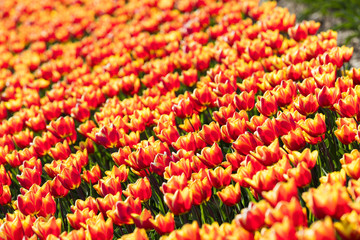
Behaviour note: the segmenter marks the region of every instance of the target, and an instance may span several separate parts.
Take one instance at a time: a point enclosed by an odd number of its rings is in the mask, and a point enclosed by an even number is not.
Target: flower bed
[[[360,69],[348,68],[354,49],[336,45],[337,33],[331,30],[317,33],[320,23],[305,21],[295,25],[295,15],[271,2],[259,4],[257,0],[243,0],[219,2],[210,0],[144,1],[69,0],[15,1],[10,0],[1,2],[0,19],[0,87],[1,91],[0,120],[0,239],[192,239],[337,239],[354,239],[358,237],[360,217],[359,201],[360,171],[359,133]]]

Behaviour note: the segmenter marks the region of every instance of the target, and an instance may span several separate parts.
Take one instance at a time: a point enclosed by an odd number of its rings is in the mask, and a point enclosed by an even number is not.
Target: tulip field
[[[190,240],[227,239],[231,240],[290,239],[308,240],[317,239],[360,239],[360,70],[349,64],[354,48],[337,45],[337,32],[330,30],[319,32],[320,23],[313,21],[297,21],[291,10],[277,6],[277,2],[253,0],[36,0],[1,0],[0,8],[0,240],[53,239],[133,239]]]

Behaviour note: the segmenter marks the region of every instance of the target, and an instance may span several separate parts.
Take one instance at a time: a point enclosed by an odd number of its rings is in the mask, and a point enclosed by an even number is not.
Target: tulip
[[[89,221],[90,219],[86,222],[87,224],[87,229],[91,239],[98,239],[109,240],[113,239],[113,223],[111,219],[110,218],[105,221],[101,214],[100,213],[100,217],[93,221]]]
[[[241,214],[237,215],[235,218],[235,222],[237,226],[241,226],[242,227],[248,231],[255,231],[261,228],[265,223],[265,214],[266,212],[270,207],[266,201],[261,201],[257,203],[255,203],[251,202],[247,208],[241,210]]]
[[[306,119],[308,120],[298,122],[299,126],[308,134],[312,137],[318,137],[325,133],[326,132],[325,115],[321,114],[316,114],[314,119]]]
[[[223,189],[217,193],[218,196],[223,203],[228,206],[233,206],[239,202],[240,202],[241,198],[241,194],[240,187],[239,183],[236,183],[235,186],[231,185],[228,186]]]
[[[351,200],[345,188],[340,183],[332,185],[329,184],[321,185],[316,189],[312,188],[307,192],[303,193],[302,197],[313,214],[318,218],[323,218],[328,215],[329,216],[339,219],[345,214],[351,211],[349,204]]]
[[[150,219],[150,223],[151,222],[153,227],[158,234],[163,235],[170,233],[174,230],[175,226],[174,216],[172,213],[168,212],[165,216],[159,214],[154,218],[156,219]]]
[[[147,201],[151,198],[152,192],[152,190],[148,178],[140,178],[133,184],[129,184],[126,190],[123,191],[123,193],[126,197],[131,196],[134,198],[138,198],[142,201]]]
[[[192,193],[188,187],[187,187],[182,190],[177,190],[174,194],[168,193],[164,194],[164,199],[165,203],[169,208],[174,215],[181,215],[191,210],[193,198]]]
[[[267,192],[262,192],[262,195],[265,200],[267,200],[274,208],[280,201],[284,201],[289,202],[293,197],[297,197],[297,188],[294,179],[291,179],[287,182],[280,182],[275,185],[274,189]]]
[[[60,235],[61,231],[61,220],[56,218],[52,216],[48,216],[47,218],[41,217],[38,218],[34,223],[32,227],[32,228],[35,233],[41,240],[45,240],[51,234],[57,237]]]
[[[61,183],[65,188],[70,190],[78,188],[81,183],[81,179],[80,172],[73,166],[69,166],[71,167],[65,167],[57,177]]]

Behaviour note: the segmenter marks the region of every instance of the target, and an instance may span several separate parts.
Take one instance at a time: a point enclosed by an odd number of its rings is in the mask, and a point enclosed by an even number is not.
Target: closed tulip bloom
[[[142,212],[140,214],[136,214],[136,213],[131,214],[132,220],[133,218],[134,223],[137,228],[141,228],[149,230],[153,228],[153,226],[150,220],[153,220],[153,218],[150,211],[145,208],[144,208]]]
[[[209,201],[212,195],[212,186],[209,181],[207,177],[203,178],[205,179],[197,179],[190,183],[189,186],[192,193],[193,199],[193,204],[198,206],[205,202]]]
[[[84,179],[87,183],[96,184],[99,180],[101,177],[101,171],[99,165],[97,164],[90,170],[85,170],[81,175],[82,179]]]
[[[67,141],[66,140],[62,143],[60,142],[55,145],[55,147],[49,149],[50,153],[50,154],[54,159],[55,160],[63,160],[68,158],[71,153],[71,150],[69,145]]]
[[[19,217],[17,217],[12,221],[6,221],[2,224],[2,228],[0,233],[0,237],[7,240],[13,239],[16,240],[22,240],[25,234],[23,228],[22,223]]]
[[[42,203],[41,192],[39,191],[35,193],[33,191],[29,191],[23,195],[18,195],[17,200],[17,206],[20,211],[25,215],[33,215],[38,214],[42,206],[41,207]]]
[[[314,119],[307,119],[304,121],[302,121],[298,122],[299,126],[308,134],[313,137],[318,137],[325,133],[326,132],[325,115],[319,113],[315,115]]]
[[[121,196],[122,196],[120,192],[119,192],[115,195],[109,194],[107,195],[103,198],[97,198],[96,201],[98,208],[101,213],[106,214],[107,211],[112,209],[115,205],[117,202],[122,200]]]
[[[269,146],[260,146],[256,147],[255,151],[250,152],[251,155],[258,161],[265,166],[269,166],[275,163],[280,160],[283,154],[285,154],[284,150],[279,147],[279,142],[276,138],[276,140],[272,142]]]
[[[86,224],[86,221],[87,219],[95,217],[96,214],[91,210],[90,210],[87,208],[86,208],[83,210],[76,209],[73,214],[70,214],[70,213],[66,215],[68,221],[72,228],[77,229],[78,229],[82,228],[82,224]]]
[[[218,196],[225,205],[229,206],[233,206],[239,202],[240,202],[241,198],[241,191],[239,183],[236,183],[234,187],[234,185],[230,185],[226,187],[217,193]]]
[[[263,144],[263,142],[253,134],[248,132],[245,132],[245,133],[239,136],[235,142],[233,142],[232,147],[239,153],[243,155],[247,155],[248,154],[252,151],[258,146],[264,145]]]
[[[76,203],[72,206],[70,208],[73,213],[76,211],[74,210],[83,210],[87,208],[91,211],[93,211],[96,215],[98,212],[98,205],[96,199],[90,196],[91,197],[88,197],[84,200],[79,199],[74,202]]]
[[[113,205],[112,204],[111,209],[106,212],[107,216],[113,220],[114,224],[121,226],[121,225],[126,224],[133,224],[134,222],[132,217],[131,214],[136,214],[140,215],[141,211],[141,203],[140,199],[134,199],[134,198],[130,196],[124,201],[118,200],[115,205],[115,209]]]
[[[198,133],[200,137],[206,144],[211,145],[215,142],[219,142],[221,138],[220,126],[216,122],[212,122],[208,125],[203,125],[202,129]]]
[[[294,179],[291,179],[287,182],[280,182],[275,185],[274,189],[267,192],[262,192],[262,195],[265,200],[267,200],[274,208],[280,201],[284,201],[289,202],[293,197],[297,198],[298,194],[297,187],[295,183]]]
[[[288,149],[291,151],[296,151],[300,150],[306,146],[306,142],[304,136],[303,136],[301,128],[297,128],[296,130],[293,130],[288,133],[288,134],[281,137],[282,142],[283,142],[287,149]]]
[[[1,186],[2,190],[1,189],[0,201],[0,205],[5,205],[11,202],[11,194],[10,187],[8,185],[5,185]]]
[[[251,122],[247,121],[247,126],[250,131],[251,132],[255,132],[257,127],[262,126],[262,125],[268,118],[265,116],[261,114],[259,115],[255,115],[251,117],[250,121]]]
[[[28,189],[34,184],[41,185],[41,173],[37,168],[29,169],[31,168],[26,168],[22,171],[21,175],[17,175],[16,178],[19,182],[21,186],[27,189]]]
[[[201,123],[200,118],[198,114],[193,114],[191,118],[187,118],[184,120],[184,124],[180,124],[179,127],[183,130],[187,132],[194,132],[198,131],[201,127],[202,126]]]
[[[52,180],[49,180],[47,181],[49,184],[51,194],[55,197],[59,198],[64,197],[68,194],[69,190],[63,186],[58,177],[56,177]]]
[[[38,216],[47,217],[50,213],[50,215],[54,215],[57,209],[56,208],[56,204],[54,199],[51,193],[47,193],[45,197],[43,198],[42,199],[42,206],[39,213],[38,212]]]
[[[257,193],[261,193],[263,191],[268,191],[274,188],[275,185],[277,184],[278,180],[276,176],[274,168],[271,168],[263,170],[257,172],[251,179],[249,178],[244,178],[245,182],[249,184]]]
[[[318,156],[318,152],[317,150],[311,151],[308,147],[301,152],[296,151],[292,151],[291,154],[288,155],[288,157],[291,163],[295,166],[296,166],[302,162],[305,162],[309,169],[311,169],[315,166]]]
[[[340,221],[334,223],[334,226],[337,232],[341,237],[341,238],[346,240],[355,239],[359,239],[359,234],[360,234],[358,226],[360,219],[359,215],[356,211],[352,211],[352,212],[346,214],[342,216]]]
[[[284,218],[288,218],[289,222],[295,227],[302,226],[307,226],[307,221],[306,210],[307,209],[302,207],[299,200],[295,197],[288,201],[282,201],[277,204],[275,208],[269,210],[266,215],[265,221],[267,225],[271,226],[275,223],[277,222],[281,222]]]
[[[219,189],[229,185],[231,181],[231,179],[232,167],[230,166],[225,169],[221,167],[218,167],[213,170],[211,169],[207,170],[207,176],[212,186]]]
[[[151,186],[149,181],[148,178],[140,178],[133,184],[128,184],[128,185],[127,189],[123,191],[123,194],[128,197],[129,196],[131,196],[135,198],[139,198],[142,201],[147,201],[151,198],[152,192]]]
[[[231,141],[235,140],[237,139],[239,135],[243,134],[246,130],[247,126],[246,121],[244,118],[240,119],[228,118],[230,119],[227,119],[226,125],[225,125],[221,127],[221,131],[223,131],[223,129],[225,126],[228,134],[228,135],[231,139]]]
[[[346,173],[344,169],[342,169],[339,171],[332,172],[324,176],[319,179],[320,183],[324,184],[327,183],[332,184],[341,183],[341,185],[345,186],[347,179]]]
[[[217,95],[212,91],[210,87],[206,86],[204,86],[200,88],[196,88],[193,93],[194,97],[198,100],[201,105],[206,106],[214,107],[214,102],[216,101],[217,97]]]
[[[69,166],[71,167],[65,167],[57,177],[61,183],[64,187],[70,190],[78,188],[81,183],[81,177],[79,171],[73,166]]]
[[[293,178],[294,179],[297,186],[298,187],[302,187],[306,186],[311,183],[312,177],[311,172],[307,166],[308,165],[304,162],[302,162],[294,168],[289,169],[286,174],[285,177],[287,179]]]
[[[255,97],[254,99],[255,92],[251,90],[250,92],[242,91],[239,95],[235,95],[233,101],[234,106],[240,111],[242,110],[249,111],[252,109],[253,109],[255,102]]]
[[[181,175],[184,173],[188,180],[191,176],[192,170],[191,161],[188,159],[182,159],[177,162],[170,162],[169,166],[165,168],[164,177],[165,179],[169,179],[173,176],[178,175],[176,176]]]
[[[304,115],[309,115],[314,113],[318,110],[319,106],[319,105],[316,98],[314,94],[309,94],[306,96],[300,95],[295,99],[294,104],[295,107],[299,112],[300,113]]]
[[[190,98],[185,98],[187,99],[181,99],[178,103],[173,105],[172,110],[175,114],[177,116],[183,119],[192,116],[194,108],[192,101]]]
[[[111,219],[109,218],[105,221],[101,214],[100,215],[102,216],[98,217],[95,221],[87,221],[87,229],[91,238],[92,239],[96,239],[109,240],[113,239],[113,223]]]
[[[121,146],[120,145],[120,134],[119,132],[113,124],[109,124],[111,125],[105,125],[95,134],[95,138],[93,140],[97,143],[102,145],[107,148],[112,148]]]
[[[172,213],[168,212],[165,216],[159,214],[154,218],[156,219],[150,219],[151,224],[152,222],[153,227],[158,234],[163,235],[170,233],[175,229],[175,225],[174,216]]]
[[[255,231],[261,228],[265,223],[265,214],[268,209],[270,209],[270,205],[265,201],[264,200],[257,203],[254,203],[252,201],[246,209],[242,209],[240,214],[235,217],[235,222],[237,225],[242,227],[249,231]]]
[[[176,142],[180,136],[180,135],[176,126],[169,126],[161,130],[160,134],[155,135],[161,140],[171,145],[171,144]],[[190,132],[192,132],[191,130]]]
[[[308,29],[304,23],[300,23],[295,26],[288,29],[288,33],[290,37],[297,41],[301,41],[306,39],[308,35]]]
[[[210,147],[206,147],[202,149],[201,154],[197,154],[197,155],[199,158],[207,167],[212,168],[220,164],[223,160],[223,154],[219,146],[216,142]]]
[[[345,187],[344,187],[339,183],[334,185],[328,184],[321,185],[317,188],[311,188],[308,192],[304,192],[302,196],[308,207],[314,215],[318,218],[323,218],[327,216],[333,217],[339,219],[345,214],[351,211],[349,204],[351,200],[347,192]]]
[[[253,134],[256,135],[264,144],[265,145],[270,145],[279,135],[281,133],[285,131],[285,125],[284,123],[284,128],[278,128],[277,126],[276,119],[267,119],[262,125],[257,127],[256,130],[257,131]]]
[[[357,159],[347,164],[343,164],[342,167],[345,171],[347,175],[356,180],[360,178],[360,158]]]
[[[334,107],[339,114],[343,117],[347,117],[350,118],[355,116],[358,115],[359,111],[359,100],[358,96],[347,95],[346,97],[341,99],[335,104],[334,103]]]
[[[336,233],[333,222],[332,223],[331,217],[327,216],[324,219],[316,221],[308,228],[301,230],[297,232],[297,237],[301,239],[308,240],[318,239],[321,240],[333,240],[337,239],[336,237]]]
[[[259,97],[257,101],[255,106],[260,113],[267,117],[269,117],[273,115],[277,112],[278,108],[276,101],[276,99],[273,95],[269,94],[265,94],[263,97]]]
[[[166,193],[170,193],[174,194],[178,189],[182,190],[183,189],[188,185],[188,182],[186,177],[184,173],[179,176],[172,176],[166,183],[164,182],[160,188],[160,189],[164,194]]]
[[[57,219],[53,216],[48,216],[47,218],[41,217],[38,218],[34,223],[32,228],[35,233],[41,240],[45,240],[51,234],[57,237],[60,235],[61,231],[61,219]]]
[[[61,117],[56,120],[57,121],[53,121],[48,125],[47,129],[57,137],[62,138],[62,139],[66,138],[68,139],[70,143],[75,143],[76,139],[76,133],[74,119],[68,116],[64,117]]]
[[[174,193],[176,194],[166,193],[164,196],[164,200],[166,204],[174,215],[180,215],[186,213],[191,210],[193,198],[192,193],[188,187],[187,187],[182,190],[178,190]]]
[[[329,108],[333,107],[334,103],[336,103],[338,99],[339,95],[339,90],[336,88],[330,88],[326,86],[325,86],[320,90],[316,90],[316,95],[318,103],[320,107]]]
[[[100,179],[98,184],[93,186],[96,189],[100,196],[104,197],[108,194],[110,194],[114,195],[118,193],[122,194],[122,189],[120,180],[117,178],[109,177],[104,178],[106,179]]]
[[[347,125],[343,125],[342,127],[335,130],[334,133],[341,143],[345,144],[346,145],[350,144],[356,140],[356,135],[357,137],[358,133],[357,129],[354,129],[350,127]]]

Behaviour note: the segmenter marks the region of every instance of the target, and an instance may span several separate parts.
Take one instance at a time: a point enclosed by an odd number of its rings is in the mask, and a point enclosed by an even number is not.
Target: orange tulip
[[[61,183],[64,187],[70,190],[78,188],[81,183],[81,179],[80,172],[73,166],[69,166],[71,167],[65,167],[57,177]]]
[[[233,142],[232,147],[239,153],[243,155],[246,155],[252,151],[258,146],[264,145],[263,144],[256,136],[251,133],[247,132],[245,132],[245,133],[239,136],[235,142]]]
[[[297,197],[298,193],[296,184],[295,183],[294,179],[291,179],[287,182],[280,182],[275,185],[274,189],[267,192],[262,192],[262,195],[265,200],[267,200],[274,208],[280,201],[284,201],[289,202],[293,197]]]
[[[41,217],[37,218],[32,227],[32,228],[35,233],[41,240],[46,240],[49,235],[53,235],[56,237],[60,236],[61,230],[61,220],[56,218],[52,216],[48,216],[47,218]]]
[[[115,207],[111,205],[111,209],[106,212],[107,215],[114,223],[115,224],[120,226],[124,224],[133,224],[134,222],[132,217],[131,214],[136,214],[140,215],[141,211],[141,203],[140,199],[134,199],[134,198],[130,196],[124,201],[118,200],[115,205]]]
[[[258,97],[258,99],[255,106],[259,112],[265,116],[269,117],[273,115],[277,112],[278,108],[277,104],[276,99],[273,95],[269,94],[264,94],[263,97]]]
[[[204,202],[209,201],[212,195],[212,186],[209,181],[207,177],[203,178],[205,179],[197,179],[190,183],[189,186],[191,193],[192,191],[193,200],[193,204],[196,205],[200,205]]]
[[[18,195],[17,200],[17,206],[20,211],[25,215],[33,215],[38,214],[41,209],[42,205],[41,207],[42,203],[41,192],[39,191],[35,193],[33,191],[29,191],[23,195]]]
[[[303,136],[301,128],[296,128],[298,129],[289,132],[288,134],[281,137],[282,142],[283,142],[287,149],[291,150],[292,151],[297,151],[305,147],[306,146],[306,142],[304,136]]]
[[[280,160],[282,156],[282,155],[286,153],[279,147],[279,142],[276,138],[276,140],[272,142],[269,146],[260,146],[256,147],[255,152],[251,151],[250,154],[258,161],[262,164],[266,166],[269,166],[275,163]]]
[[[259,201],[261,202],[255,203],[251,202],[249,205],[246,209],[242,209],[241,214],[237,215],[235,218],[235,222],[237,225],[242,227],[248,231],[255,231],[261,228],[265,223],[265,215],[266,211],[270,208],[269,204],[265,201]]]
[[[85,210],[80,210],[76,209],[73,214],[66,214],[67,220],[73,229],[78,229],[82,228],[82,224],[86,224],[86,221],[87,219],[95,217],[95,213],[87,208],[83,209]]]
[[[334,133],[341,143],[345,144],[346,145],[350,144],[355,141],[356,137],[358,133],[358,131],[357,130],[352,128],[347,125],[343,125],[340,129],[335,130]]]
[[[319,106],[319,105],[315,96],[315,95],[311,93],[306,96],[300,95],[295,99],[294,104],[295,107],[299,112],[300,113],[304,115],[309,115],[314,113],[318,110]]]
[[[240,187],[239,183],[236,183],[234,187],[234,185],[230,185],[226,187],[217,193],[218,196],[223,203],[228,206],[232,206],[240,202],[241,198],[241,194]]]
[[[328,215],[329,216],[339,219],[341,218],[341,216],[351,211],[349,204],[351,200],[347,192],[345,187],[343,187],[340,183],[332,185],[330,184],[320,185],[317,189],[311,188],[308,192],[304,192],[302,196],[308,207],[317,218],[323,218]]]
[[[223,154],[219,146],[216,142],[210,147],[206,147],[202,149],[201,154],[196,155],[199,157],[199,158],[207,167],[212,168],[220,164],[223,160]]]
[[[87,228],[89,234],[92,239],[98,239],[109,240],[113,239],[113,223],[111,219],[110,218],[105,221],[101,214],[96,218],[94,220],[90,219],[86,222]]]
[[[164,194],[164,200],[166,204],[174,215],[180,215],[190,211],[190,210],[192,206],[193,197],[192,193],[188,187],[186,187],[182,190],[178,190],[174,193],[176,194],[168,193]]]
[[[315,119],[306,119],[308,120],[298,122],[299,126],[308,134],[312,137],[318,137],[325,133],[326,132],[325,115],[321,114],[316,114],[314,118]]]
[[[327,216],[326,215],[325,219],[314,222],[308,229],[306,229],[301,230],[297,233],[297,237],[301,239],[308,240],[316,239],[323,240],[335,240],[336,238],[336,234],[333,222],[332,223],[331,217]]]
[[[142,201],[147,201],[151,198],[152,192],[152,190],[148,178],[140,178],[133,184],[128,184],[128,185],[127,189],[123,191],[123,193],[126,197],[131,196],[135,198],[139,198]]]
[[[165,216],[159,214],[154,218],[156,219],[150,219],[150,223],[151,222],[153,227],[158,234],[163,235],[170,233],[174,230],[175,226],[174,216],[172,213],[168,212]]]
[[[221,138],[220,127],[218,124],[219,123],[212,122],[208,125],[203,125],[201,131],[198,132],[199,136],[207,145],[211,145],[215,142],[219,142]]]

